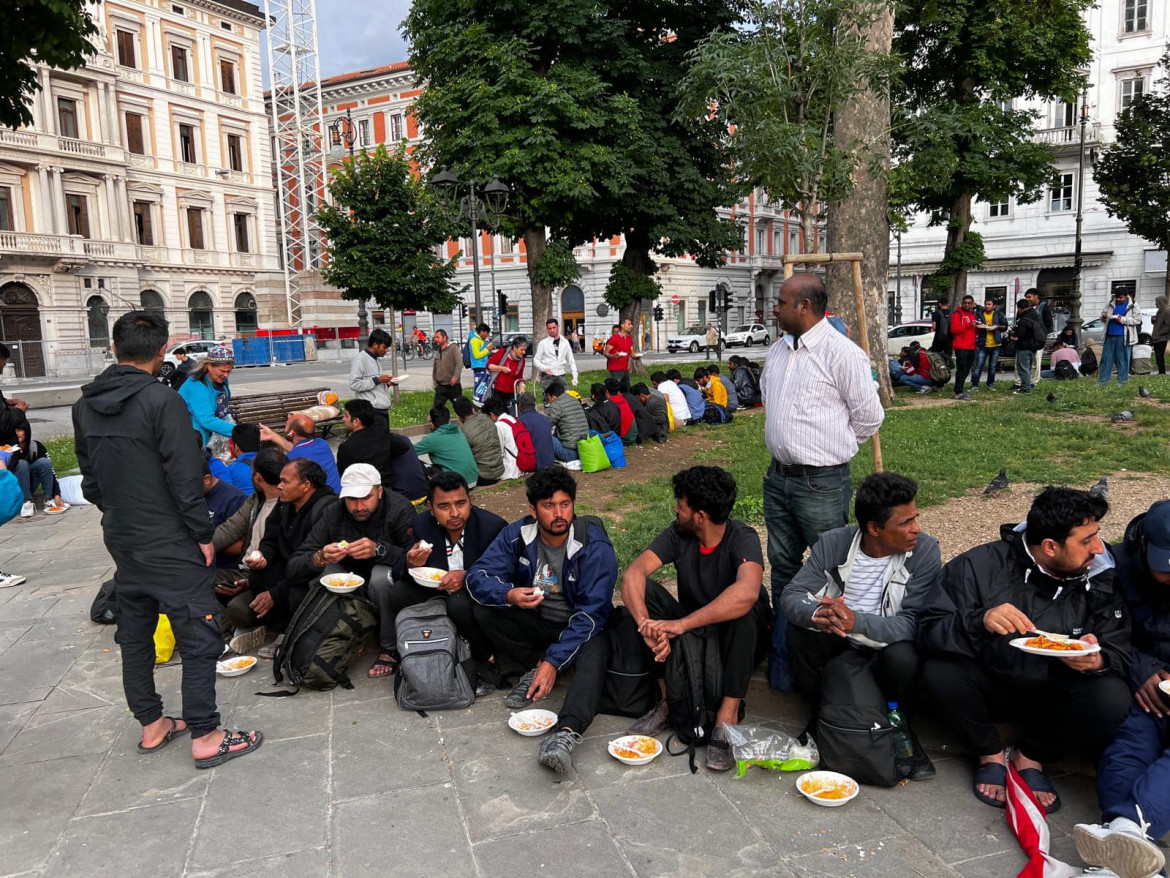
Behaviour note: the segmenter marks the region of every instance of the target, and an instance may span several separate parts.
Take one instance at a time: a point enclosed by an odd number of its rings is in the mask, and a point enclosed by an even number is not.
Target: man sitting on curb
[[[289,575],[314,577],[337,572],[353,573],[364,578],[370,598],[378,609],[381,652],[369,671],[369,677],[386,676],[393,673],[397,667],[395,613],[391,599],[394,567],[414,542],[413,526],[415,515],[412,504],[397,493],[382,489],[380,474],[369,464],[353,464],[342,475],[341,502],[331,506],[314,526],[288,565]]]
[[[1097,769],[1097,794],[1102,813],[1102,824],[1077,824],[1073,830],[1078,852],[1086,863],[1109,868],[1124,878],[1157,874],[1165,864],[1165,855],[1154,842],[1170,831],[1170,696],[1159,687],[1170,680],[1170,501],[1162,500],[1129,523],[1122,544],[1109,547],[1117,567],[1117,584],[1132,618],[1133,665],[1129,680],[1134,696],[1129,713],[1102,756]]]
[[[556,460],[564,462],[579,461],[577,442],[588,437],[589,425],[585,411],[579,399],[566,393],[564,385],[558,381],[553,381],[546,390],[546,397],[550,402],[548,413],[549,422],[553,429],[553,450]]]
[[[504,700],[505,706],[516,711],[550,695],[559,674],[571,667],[585,649],[605,649],[603,638],[593,646],[610,618],[618,570],[614,549],[599,518],[575,515],[576,481],[566,469],[555,465],[535,472],[525,483],[530,515],[507,526],[468,572],[464,583],[477,603],[474,618],[494,645],[497,662],[504,656],[528,669]],[[539,762],[565,775],[572,770],[572,751],[591,722],[596,708],[596,664],[592,674],[575,674],[558,714],[558,729],[542,741]]]
[[[924,655],[923,682],[939,714],[951,723],[965,745],[979,757],[973,792],[980,801],[997,808],[1005,808],[1006,757],[997,722],[1015,722],[1023,725],[1023,738],[1012,754],[1013,764],[1049,815],[1059,809],[1061,801],[1042,767],[1070,750],[1100,750],[1126,714],[1130,699],[1127,681],[1131,663],[1128,613],[1114,585],[1114,566],[1099,537],[1100,522],[1108,510],[1108,502],[1085,491],[1050,486],[1034,499],[1025,524],[1001,527],[1001,540],[973,548],[951,560],[943,569],[942,586],[919,615],[919,647]],[[1056,657],[1031,655],[1011,645],[1016,638],[1035,637],[1038,630],[1068,635],[1099,645],[1102,651],[1084,655],[1072,652]]]
[[[461,397],[453,402],[454,412],[458,419],[460,428],[465,436],[476,463],[479,475],[478,486],[486,486],[497,483],[504,475],[503,453],[500,444],[499,434],[491,418],[477,411],[471,400],[465,397]]]
[[[340,476],[333,452],[326,440],[315,436],[316,424],[308,414],[291,414],[287,421],[284,436],[279,435],[265,425],[260,426],[262,440],[272,442],[284,451],[289,460],[304,458],[312,460],[318,464],[326,474],[327,484],[336,493],[340,488]]]
[[[810,705],[811,717],[807,729],[814,734],[825,666],[843,655],[868,658],[868,668],[886,700],[897,702],[904,716],[912,717],[917,700],[919,662],[915,644],[917,615],[936,587],[942,561],[937,540],[919,531],[915,481],[888,471],[869,475],[859,486],[854,503],[858,524],[826,531],[812,548],[810,557],[782,592],[781,609],[787,621],[789,651],[796,688]],[[909,777],[915,781],[935,776],[934,766],[912,732],[915,759]]]
[[[396,563],[389,601],[395,615],[403,609],[436,597],[436,589],[417,584],[409,575],[409,568],[430,567],[448,571],[438,585],[438,595],[445,597],[447,612],[462,637],[468,642],[480,678],[475,692],[479,696],[494,692],[497,676],[491,666],[492,644],[475,622],[473,610],[474,603],[465,587],[466,570],[476,562],[507,523],[503,518],[472,503],[466,482],[458,473],[441,472],[432,477],[427,501],[428,509],[415,517],[414,534],[418,540]]]
[[[769,643],[772,614],[763,584],[763,556],[759,536],[750,526],[729,517],[735,503],[737,490],[734,478],[720,467],[695,466],[677,473],[672,481],[676,501],[675,519],[626,570],[622,580],[622,599],[642,635],[655,675],[662,677],[673,637],[704,626],[715,626],[722,663],[722,696],[707,751],[707,768],[725,772],[735,765],[727,729],[739,721],[752,670],[764,659]],[[631,734],[655,735],[667,727],[669,721],[663,679],[661,702],[630,729]],[[667,563],[676,565],[679,599],[649,577]]]
[[[432,431],[421,439],[414,446],[416,453],[428,455],[432,466],[427,475],[439,470],[458,472],[468,483],[472,489],[476,486],[479,476],[478,466],[466,437],[457,425],[450,423],[450,414],[445,406],[441,408],[432,408],[428,415],[428,422]]]

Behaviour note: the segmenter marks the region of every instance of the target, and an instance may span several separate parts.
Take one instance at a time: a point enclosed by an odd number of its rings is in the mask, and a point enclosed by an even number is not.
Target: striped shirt
[[[880,614],[881,604],[884,588],[884,579],[886,570],[889,564],[889,558],[871,558],[859,549],[855,557],[848,580],[844,586],[845,605],[855,612],[873,615]]]
[[[760,383],[766,412],[765,443],[772,457],[781,464],[798,464],[808,466],[834,466],[848,463],[856,454],[860,443],[877,432],[883,422],[884,414],[866,356],[860,347],[833,329],[827,320],[823,319],[796,340],[787,334],[769,349]]]

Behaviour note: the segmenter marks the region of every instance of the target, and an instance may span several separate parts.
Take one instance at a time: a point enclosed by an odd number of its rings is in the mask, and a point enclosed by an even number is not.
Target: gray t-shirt
[[[543,619],[554,624],[566,624],[574,611],[566,598],[561,580],[565,557],[565,544],[558,547],[548,546],[541,538],[538,542],[537,564],[533,580],[533,586],[541,588],[544,592],[544,599],[538,609]]]

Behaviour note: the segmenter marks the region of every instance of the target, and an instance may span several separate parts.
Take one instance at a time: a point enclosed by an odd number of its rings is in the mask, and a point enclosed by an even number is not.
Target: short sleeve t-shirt
[[[674,563],[677,573],[679,601],[684,610],[690,613],[710,603],[736,580],[740,566],[748,561],[763,566],[762,548],[758,534],[744,523],[736,520],[728,520],[723,538],[709,553],[702,550],[697,538],[683,533],[675,523],[662,532],[648,548],[665,564]],[[761,585],[761,600],[767,601],[766,593]]]
[[[500,393],[515,394],[515,384],[522,379],[526,358],[515,359],[511,356],[509,348],[505,347],[493,354],[489,359],[489,363],[493,365],[503,365],[508,371],[498,372],[495,383],[495,390]]]
[[[564,544],[558,547],[549,546],[539,539],[538,544],[537,563],[533,580],[533,587],[540,587],[544,593],[544,599],[539,606],[540,615],[545,620],[554,624],[566,624],[573,613],[573,609],[565,595],[561,578],[563,570],[566,549]]]
[[[628,371],[630,362],[630,355],[633,349],[633,341],[632,336],[624,336],[619,333],[610,337],[606,343],[610,346],[612,357],[607,359],[607,370],[612,371]]]

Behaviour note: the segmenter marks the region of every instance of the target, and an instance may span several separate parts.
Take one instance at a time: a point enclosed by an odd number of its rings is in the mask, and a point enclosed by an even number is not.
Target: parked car
[[[890,327],[888,331],[887,351],[889,356],[897,357],[903,347],[909,346],[911,342],[916,341],[924,348],[928,349],[933,338],[932,321],[912,321]]]
[[[741,324],[726,334],[725,339],[725,347],[741,346],[750,347],[754,344],[762,344],[767,346],[771,340],[767,329],[763,324],[755,323],[751,324]]]
[[[197,361],[205,359],[211,347],[215,345],[227,344],[223,341],[209,340],[193,340],[176,344],[169,348],[164,356],[164,362],[160,369],[159,377],[167,380],[178,367],[180,363],[175,353],[184,352],[190,357]]]
[[[668,337],[667,342],[667,349],[671,354],[685,349],[695,354],[706,347],[706,327],[702,325],[694,325],[687,328],[682,332]],[[726,343],[721,334],[721,346]]]

